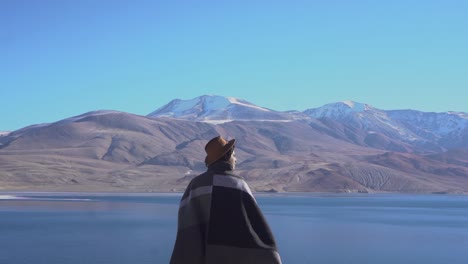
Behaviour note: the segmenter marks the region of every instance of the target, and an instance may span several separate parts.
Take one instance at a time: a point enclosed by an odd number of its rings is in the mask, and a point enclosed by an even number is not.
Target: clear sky
[[[227,1],[89,0],[0,0],[0,130],[13,130],[32,124],[51,122],[93,110],[110,109],[145,115],[176,98],[189,99],[206,94],[233,96],[276,110],[302,110],[337,101],[350,100],[366,103],[382,109],[410,109],[441,112],[450,110],[468,112],[468,0],[382,0],[264,1],[246,0]]]

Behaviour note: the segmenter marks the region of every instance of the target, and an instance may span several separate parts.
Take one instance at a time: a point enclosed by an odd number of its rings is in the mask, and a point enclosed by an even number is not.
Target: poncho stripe
[[[185,206],[189,203],[191,199],[195,198],[201,195],[207,194],[211,194],[212,192],[212,186],[201,186],[203,187],[198,187],[198,188],[191,191],[190,192],[188,196],[180,202],[180,207],[184,207]]]

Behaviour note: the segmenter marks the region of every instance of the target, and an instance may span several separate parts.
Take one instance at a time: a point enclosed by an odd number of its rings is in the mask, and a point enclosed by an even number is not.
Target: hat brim
[[[232,139],[223,147],[223,151],[217,156],[209,157],[208,156],[205,158],[205,162],[206,166],[208,166],[215,162],[224,156],[227,152],[233,148],[234,148],[236,139]]]

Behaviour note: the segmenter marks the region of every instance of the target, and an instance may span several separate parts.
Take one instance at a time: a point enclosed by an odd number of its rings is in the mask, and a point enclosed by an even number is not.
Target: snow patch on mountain
[[[203,120],[202,122],[211,124],[216,125],[227,123],[235,121],[248,121],[265,122],[293,122],[293,120],[263,120],[259,119],[253,120],[228,120],[224,119],[226,120]]]
[[[361,113],[367,111],[373,110],[374,108],[372,106],[365,104],[352,101],[342,101],[344,102],[330,103],[318,108],[314,108],[310,109],[304,111],[304,113],[311,117],[316,118],[327,118],[340,119],[344,118],[348,116],[352,113]]]
[[[232,97],[227,97],[228,101],[232,103],[232,104],[236,104],[247,107],[250,107],[258,110],[267,112],[272,110],[261,107],[254,105],[244,100],[239,99]]]
[[[349,106],[352,111],[357,112],[361,112],[366,110],[367,108],[367,106],[365,104],[359,103],[352,101],[345,101],[341,102]]]
[[[335,103],[327,104],[321,107],[306,110],[304,113],[311,117],[319,119],[329,119],[334,120],[351,127],[358,127],[366,131],[371,131],[374,133],[378,132],[394,138],[400,138],[406,141],[413,141],[418,140],[418,136],[404,126],[402,126],[400,122],[389,117],[386,111],[376,108],[370,105],[351,101],[344,101]]]
[[[181,113],[194,107],[195,107],[198,102],[198,101],[194,99],[192,100],[181,100],[177,99],[173,101],[173,105],[172,109],[173,113]]]
[[[247,101],[232,97],[227,97],[211,95],[205,95],[189,100],[183,100],[177,99],[149,114],[148,117],[166,117],[196,121],[201,121],[216,124],[224,123],[234,120],[283,120],[288,119],[288,115],[285,113],[275,111],[255,105]]]
[[[387,111],[388,115],[392,118],[400,121],[419,133],[428,133],[437,136],[444,136],[450,134],[459,134],[468,128],[468,114],[460,112],[448,112],[442,113],[426,112],[422,112],[414,110],[390,110],[392,111]]]
[[[211,95],[205,95],[193,99],[187,100],[176,99],[172,101],[168,104],[149,114],[149,116],[164,116],[178,118],[191,116],[195,114],[199,117],[209,117],[209,114],[216,112],[220,112],[225,111],[229,108],[236,105],[253,109],[267,112],[271,111],[271,110],[257,106],[248,102],[244,100],[231,97],[226,97]]]
[[[153,117],[168,117],[185,119],[206,116],[216,111],[221,111],[228,107],[231,103],[226,97],[205,95],[193,99],[187,100],[176,99],[172,101],[168,104],[147,115]]]
[[[230,120],[224,119],[226,120],[203,120],[203,122],[211,124],[216,125],[227,123],[234,121],[235,120]]]
[[[468,120],[468,114],[463,112],[460,112],[451,111],[447,112],[447,114],[457,116],[461,118],[461,119]]]
[[[7,136],[10,132],[11,131],[0,131],[0,136]]]

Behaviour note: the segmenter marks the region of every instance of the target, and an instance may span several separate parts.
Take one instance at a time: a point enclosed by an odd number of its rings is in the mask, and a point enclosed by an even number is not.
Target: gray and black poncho
[[[176,240],[170,263],[175,264],[242,264],[276,264],[281,262],[274,237],[246,182],[240,177],[233,174],[228,163],[219,161],[209,167],[208,171],[198,176],[191,181],[181,199],[178,216],[178,228]]]

